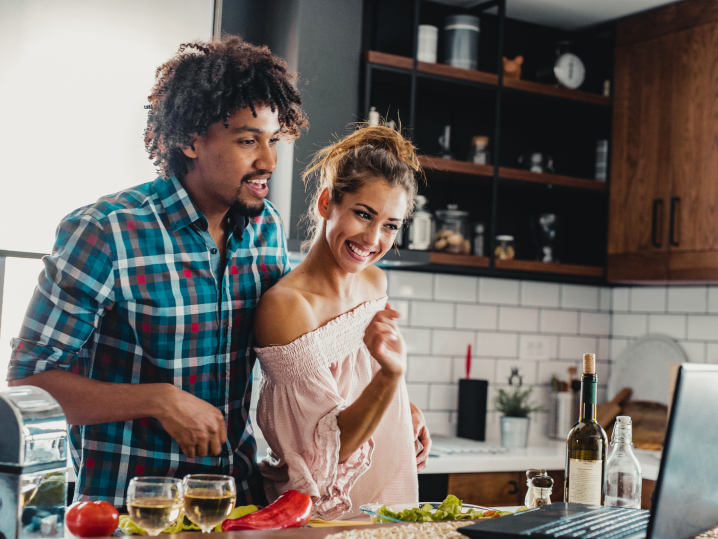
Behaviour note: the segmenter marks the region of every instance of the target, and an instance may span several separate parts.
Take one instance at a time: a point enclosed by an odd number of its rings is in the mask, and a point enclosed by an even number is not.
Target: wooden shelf
[[[576,188],[600,191],[607,191],[607,186],[606,182],[561,175],[545,173],[537,173],[526,170],[506,167],[499,167],[499,178],[563,186]]]
[[[611,107],[611,98],[601,95],[567,88],[558,86],[553,86],[525,80],[509,79],[503,79],[503,86],[506,88],[537,94],[583,102],[606,107]]]
[[[498,86],[498,77],[496,74],[467,69],[459,68],[443,64],[435,63],[417,62],[417,69],[419,72],[449,78],[485,84],[494,86]]]
[[[365,54],[365,62],[403,69],[412,70],[414,65],[413,59],[406,57],[375,51],[367,51]]]
[[[494,173],[494,165],[485,165],[475,164],[467,161],[463,161],[427,156],[421,156],[419,160],[423,168],[427,170],[465,175],[474,176],[478,176],[486,178],[492,178]]]
[[[559,274],[602,278],[606,272],[602,266],[590,266],[555,263],[545,263],[537,261],[521,260],[501,260],[497,259],[494,266],[499,269]]]
[[[506,167],[499,167],[499,177],[505,179],[530,182],[606,192],[608,185],[604,182],[555,174],[541,173],[536,173],[525,170]],[[427,156],[420,156],[420,163],[425,170],[450,174],[487,178],[492,178],[494,173],[494,165],[480,165],[465,161],[453,160]]]
[[[470,255],[455,254],[439,252],[430,252],[430,263],[434,264],[453,265],[486,268],[490,267],[490,259],[487,257],[482,257]]]
[[[503,79],[503,87],[528,93],[543,95],[582,102],[606,107],[610,107],[612,102],[610,97],[578,90],[573,90],[559,86],[553,86],[520,79]],[[461,81],[467,81],[494,86],[498,86],[498,78],[496,74],[467,69],[458,68],[438,63],[417,62],[417,72],[423,73]],[[414,62],[412,58],[374,51],[366,51],[365,56],[365,62],[403,69],[410,70],[414,69]]]

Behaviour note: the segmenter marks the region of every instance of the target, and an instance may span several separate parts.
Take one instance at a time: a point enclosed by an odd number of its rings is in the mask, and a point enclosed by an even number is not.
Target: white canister
[[[418,61],[433,63],[436,63],[437,59],[438,35],[439,30],[438,27],[431,25],[419,25],[418,32],[418,50],[417,57]]]

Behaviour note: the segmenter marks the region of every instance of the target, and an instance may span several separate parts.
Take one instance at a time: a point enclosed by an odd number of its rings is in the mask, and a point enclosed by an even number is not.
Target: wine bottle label
[[[569,485],[568,502],[592,505],[601,505],[602,474],[602,460],[580,460],[571,458],[569,464]]]

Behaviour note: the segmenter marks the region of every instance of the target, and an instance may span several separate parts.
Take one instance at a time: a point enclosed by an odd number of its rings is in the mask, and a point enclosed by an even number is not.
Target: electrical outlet
[[[522,335],[520,343],[520,359],[541,360],[545,360],[549,359],[550,338],[545,336],[532,336]]]

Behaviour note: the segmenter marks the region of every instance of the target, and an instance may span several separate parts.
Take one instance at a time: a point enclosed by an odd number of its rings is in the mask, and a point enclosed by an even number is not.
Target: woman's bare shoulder
[[[255,315],[254,328],[256,345],[260,347],[283,345],[289,344],[306,333],[316,328],[316,318],[309,302],[298,290],[285,284],[281,281],[262,295]]]
[[[370,295],[375,297],[370,299],[377,299],[387,295],[387,277],[385,272],[381,269],[373,265],[365,268],[362,273],[365,285],[370,292]]]

